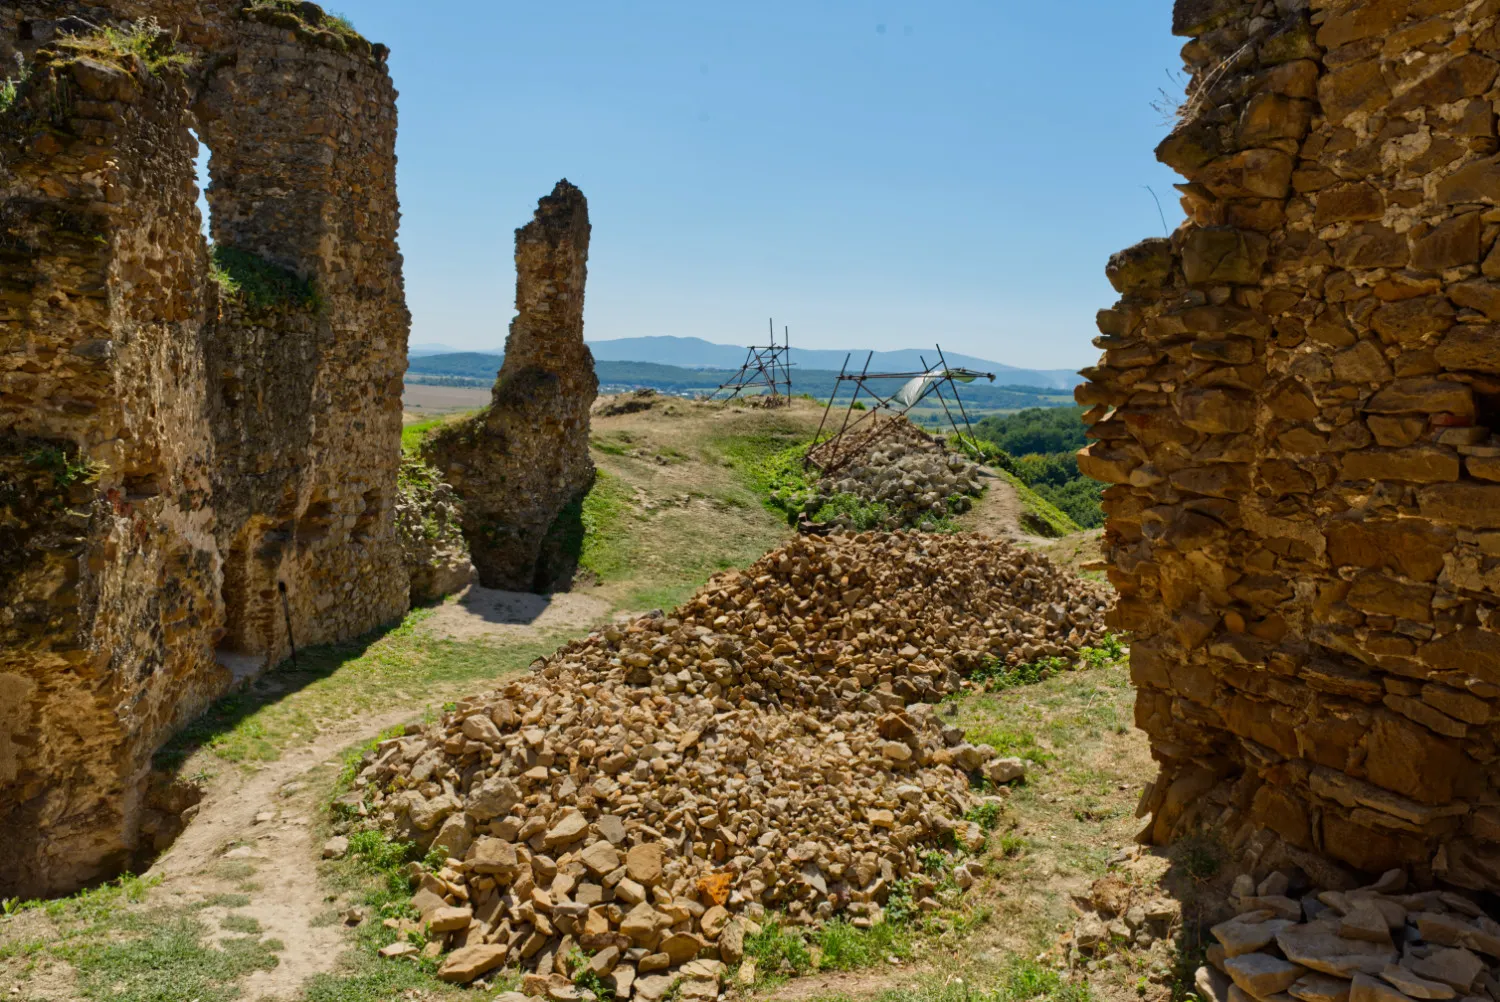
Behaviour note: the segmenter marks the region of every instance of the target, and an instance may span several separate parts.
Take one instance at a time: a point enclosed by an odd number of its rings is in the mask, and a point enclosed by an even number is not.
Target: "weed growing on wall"
[[[93,34],[71,37],[58,42],[59,48],[90,56],[130,68],[133,60],[138,59],[151,74],[159,75],[166,71],[184,69],[194,64],[193,56],[176,50],[174,36],[160,27],[153,18],[136,21],[125,29],[106,27]]]
[[[6,112],[15,102],[20,92],[20,88],[30,76],[30,68],[18,52],[16,56],[17,69],[14,76],[9,76],[0,82],[0,114]]]
[[[210,252],[211,274],[226,295],[244,302],[253,308],[261,310],[284,308],[302,309],[316,312],[322,308],[321,300],[312,284],[286,269],[265,260],[249,252],[223,245],[215,245]]]

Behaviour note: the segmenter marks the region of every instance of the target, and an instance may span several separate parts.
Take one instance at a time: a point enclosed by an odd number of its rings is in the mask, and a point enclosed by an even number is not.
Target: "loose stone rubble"
[[[1488,916],[1477,902],[1464,894],[1435,890],[1408,893],[1405,871],[1393,869],[1372,885],[1353,890],[1316,892],[1296,885],[1300,873],[1274,872],[1258,884],[1249,874],[1238,877],[1235,887],[1235,916],[1212,927],[1214,941],[1207,950],[1208,964],[1196,970],[1195,987],[1203,1002],[1405,1002],[1456,999],[1490,1002],[1500,997],[1500,923]]]
[[[1493,0],[1176,0],[1173,21],[1192,80],[1176,128],[1156,153],[1182,175],[1187,222],[1168,239],[1150,239],[1113,257],[1106,272],[1122,300],[1098,316],[1103,357],[1077,392],[1094,443],[1078,456],[1083,473],[1114,485],[1103,494],[1110,579],[1120,593],[1112,624],[1131,633],[1138,720],[1162,769],[1141,805],[1147,839],[1163,843],[1199,825],[1219,826],[1236,846],[1263,828],[1295,847],[1373,873],[1401,865],[1421,879],[1500,890],[1500,783],[1495,712],[1500,696],[1500,140],[1494,123],[1500,73],[1500,5]]]
[[[790,498],[773,493],[772,500],[811,517],[842,495],[851,496],[866,504],[883,505],[889,511],[878,528],[893,530],[912,527],[931,532],[939,519],[971,510],[973,501],[986,490],[981,467],[957,453],[946,451],[944,440],[925,434],[904,419],[890,418],[877,422],[882,432],[878,440],[866,435],[838,451],[845,458],[831,475],[820,478],[815,489]],[[830,521],[844,529],[855,528],[853,517],[842,513]]]
[[[959,688],[963,673],[993,656],[1012,664],[1048,655],[1068,656],[1103,639],[1104,591],[1059,571],[1045,558],[992,539],[895,533],[799,538],[742,572],[720,575],[680,608],[594,633],[535,665],[533,675],[464,702],[437,724],[381,743],[364,760],[353,797],[384,826],[448,857],[436,872],[421,872],[413,904],[445,959],[439,976],[465,982],[505,963],[533,972],[523,987],[533,996],[568,984],[580,948],[618,996],[657,1000],[681,978],[689,995],[713,988],[768,908],[804,924],[846,913],[860,927],[878,922],[889,895],[899,890],[920,905],[932,890],[921,882],[920,852],[950,837],[977,849],[985,834],[962,816],[971,805],[970,777],[1009,783],[1026,768],[944,725],[932,703]]]
[[[461,528],[461,503],[452,487],[442,482],[437,472],[419,460],[409,459],[404,461],[398,478],[394,517],[410,584],[411,605],[425,604],[462,590],[478,579]]]

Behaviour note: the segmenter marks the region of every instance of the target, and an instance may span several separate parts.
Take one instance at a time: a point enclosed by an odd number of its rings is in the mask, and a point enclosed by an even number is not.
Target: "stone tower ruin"
[[[0,4],[0,75],[21,61],[26,73],[0,117],[0,837],[0,896],[59,893],[116,872],[152,842],[143,792],[152,751],[234,680],[282,659],[290,647],[352,636],[402,615],[409,586],[390,517],[396,486],[408,317],[396,240],[395,95],[381,48],[313,4],[274,0],[120,0],[104,6],[40,1]],[[212,261],[195,204],[195,134],[209,149]]]
[[[1094,441],[1079,457],[1085,473],[1113,484],[1105,494],[1110,577],[1121,594],[1114,625],[1132,631],[1138,724],[1149,733],[1161,773],[1141,803],[1149,840],[1164,842],[1201,824],[1216,825],[1239,846],[1275,847],[1296,859],[1331,858],[1361,872],[1404,866],[1423,880],[1500,889],[1500,469],[1500,153],[1495,114],[1500,98],[1500,2],[1490,0],[1177,0],[1172,21],[1193,79],[1177,125],[1157,155],[1180,173],[1188,221],[1169,239],[1148,240],[1113,257],[1107,273],[1122,300],[1098,316],[1103,357],[1078,392]]]
[[[532,222],[516,231],[516,309],[489,407],[473,417],[441,428],[425,445],[424,454],[464,500],[463,530],[481,582],[490,588],[545,592],[566,588],[576,570],[577,546],[582,543],[581,502],[596,476],[588,450],[589,415],[598,387],[591,352],[584,343],[583,313],[590,229],[586,198],[578,188],[563,179],[540,201]]]

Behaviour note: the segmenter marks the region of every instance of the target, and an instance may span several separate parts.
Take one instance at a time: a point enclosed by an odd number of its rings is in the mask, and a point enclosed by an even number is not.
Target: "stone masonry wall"
[[[1079,457],[1085,473],[1113,484],[1105,494],[1110,577],[1121,593],[1114,626],[1132,631],[1138,724],[1148,733],[1162,773],[1143,799],[1147,839],[1162,843],[1200,824],[1217,824],[1238,844],[1267,836],[1294,859],[1331,858],[1363,872],[1404,865],[1421,879],[1500,890],[1500,770],[1496,770],[1500,669],[1500,196],[1496,124],[1500,0],[1177,0],[1173,19],[1193,81],[1179,123],[1157,155],[1181,173],[1188,220],[1169,240],[1149,240],[1112,258],[1107,273],[1123,299],[1099,315],[1103,356],[1078,392],[1094,441]]]
[[[579,504],[592,484],[595,471],[588,452],[589,412],[598,391],[592,356],[583,339],[583,307],[590,228],[585,197],[564,179],[540,202],[532,222],[516,231],[517,309],[489,407],[471,419],[443,427],[424,447],[424,454],[463,499],[463,527],[481,582],[488,587],[545,592],[569,585],[578,554],[565,544],[568,537],[581,541],[581,528],[559,523],[580,518]]]
[[[144,783],[155,748],[237,678],[282,659],[289,647],[279,588],[283,585],[298,645],[351,636],[402,615],[409,586],[393,524],[407,317],[402,296],[394,171],[395,102],[381,49],[325,26],[316,6],[120,2],[106,8],[44,3],[0,5],[0,58],[19,52],[32,63],[15,105],[0,114],[0,802],[0,896],[56,893],[110,875],[153,846]],[[193,128],[210,144],[212,231],[217,246],[242,252],[265,275],[310,293],[269,301],[213,281],[195,198]],[[110,45],[69,17],[103,26],[150,15],[167,31],[144,54]],[[172,63],[173,37],[194,62]]]

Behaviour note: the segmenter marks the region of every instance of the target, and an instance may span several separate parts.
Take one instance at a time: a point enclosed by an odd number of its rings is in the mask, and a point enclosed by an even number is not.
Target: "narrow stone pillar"
[[[469,420],[447,426],[429,440],[424,453],[464,500],[464,531],[482,584],[496,589],[547,591],[568,585],[582,540],[581,503],[596,475],[588,452],[589,412],[598,391],[592,356],[583,339],[583,307],[590,228],[586,199],[578,188],[563,180],[540,202],[532,222],[516,231],[517,315],[512,324],[489,408]]]

